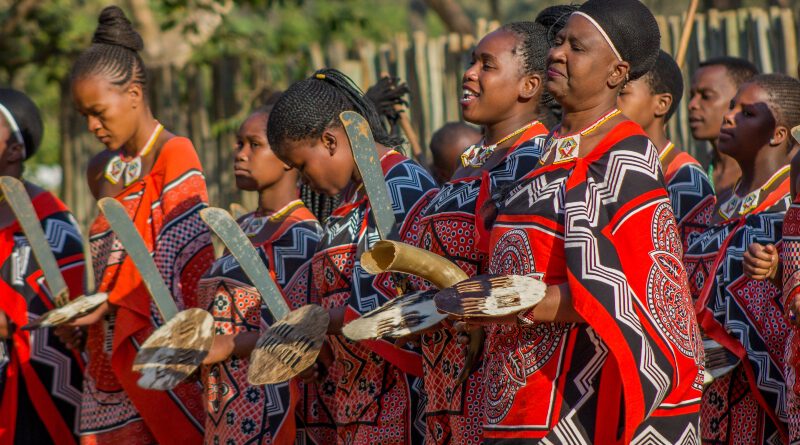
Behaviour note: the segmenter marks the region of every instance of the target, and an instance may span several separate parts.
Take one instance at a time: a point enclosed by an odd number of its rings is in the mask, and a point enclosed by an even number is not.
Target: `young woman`
[[[643,443],[655,435],[660,442],[675,443],[696,436],[701,380],[698,366],[702,351],[681,261],[681,245],[671,205],[663,183],[657,150],[639,127],[616,110],[616,99],[626,81],[645,75],[655,61],[660,43],[657,23],[648,9],[637,0],[588,0],[573,14],[556,37],[548,56],[545,87],[563,107],[562,120],[547,139],[541,165],[498,199],[498,213],[491,231],[489,269],[494,274],[539,276],[548,286],[544,299],[536,307],[502,319],[484,319],[483,323],[497,323],[488,330],[484,371],[485,410],[484,443]]]
[[[322,239],[312,262],[312,283],[311,302],[320,304],[330,312],[328,341],[335,358],[322,382],[307,392],[304,411],[308,427],[321,443],[369,444],[378,441],[385,444],[421,443],[420,428],[415,426],[418,390],[414,377],[421,377],[422,366],[419,355],[383,341],[353,343],[341,335],[341,328],[345,322],[381,305],[397,295],[396,285],[387,273],[372,277],[360,267],[360,255],[370,248],[378,238],[370,206],[352,155],[350,144],[339,118],[341,112],[354,109],[368,120],[374,136],[392,202],[381,205],[391,205],[401,233],[416,229],[421,209],[435,193],[435,182],[424,169],[392,149],[399,141],[387,135],[373,107],[347,77],[335,70],[322,70],[307,79],[292,85],[277,102],[270,116],[267,133],[271,147],[288,166],[295,168],[314,189],[328,195],[342,194],[342,201],[326,222]],[[319,366],[317,374],[325,371]]]
[[[685,250],[692,235],[708,228],[716,201],[711,183],[699,162],[668,139],[666,132],[667,123],[678,107],[683,94],[683,79],[681,70],[669,54],[661,50],[653,68],[641,78],[630,81],[626,84],[618,99],[618,106],[624,114],[641,126],[658,149],[664,178]]]
[[[790,201],[789,163],[795,147],[788,129],[800,123],[796,106],[800,101],[800,81],[783,75],[756,75],[741,86],[724,118],[718,143],[718,150],[736,160],[743,173],[730,196],[718,205],[718,216],[726,220],[711,228],[693,241],[686,254],[687,269],[693,272],[694,281],[702,284],[697,303],[698,319],[706,335],[721,345],[740,363],[728,373],[715,379],[703,394],[701,439],[711,441],[750,443],[768,443],[776,437],[787,438],[784,368],[784,349],[789,331],[781,297],[780,277],[770,272],[770,280],[748,269],[745,252],[749,249],[757,255],[758,247],[776,254],[780,247],[781,226]]]
[[[299,404],[300,390],[295,380],[277,385],[251,386],[247,380],[249,358],[264,324],[272,324],[275,320],[263,307],[261,296],[229,253],[216,260],[200,281],[198,291],[201,306],[213,314],[217,334],[202,371],[206,403],[205,442],[209,444],[243,444],[252,442],[282,444],[294,444],[298,431],[294,408]],[[259,192],[258,210],[240,218],[240,226],[251,239],[268,268],[272,277],[281,289],[290,308],[296,309],[306,304],[311,282],[310,263],[323,229],[298,197],[298,174],[278,159],[267,142],[267,123],[271,106],[256,110],[243,122],[236,135],[237,144],[234,151],[234,171],[237,187],[242,190]]]
[[[31,332],[18,329],[55,306],[52,295],[45,288],[42,273],[18,222],[5,200],[0,198],[0,257],[3,263],[0,269],[0,386],[0,442],[7,444],[77,444],[77,417],[82,385],[83,361],[77,351],[70,350],[47,329]],[[25,161],[36,153],[42,138],[43,128],[39,110],[24,93],[8,88],[0,88],[0,176],[9,176],[21,179]],[[74,219],[64,204],[50,193],[24,180],[25,186],[73,298],[83,294],[83,270],[82,237]]]
[[[548,46],[547,28],[535,22],[514,22],[506,25],[484,37],[474,49],[471,64],[463,75],[462,111],[465,120],[483,127],[483,140],[468,148],[453,179],[445,183],[423,212],[418,233],[406,233],[407,242],[454,261],[470,276],[487,273],[488,234],[479,212],[484,203],[499,189],[525,175],[536,167],[541,155],[547,130],[538,120],[542,95],[546,54]],[[454,442],[477,445],[482,440],[483,406],[482,374],[479,364],[464,382],[457,385],[457,380],[465,365],[465,347],[455,341],[456,332],[449,324],[422,336],[424,382],[427,398],[425,407],[426,443],[443,444]],[[425,284],[414,280],[419,289]]]
[[[198,212],[207,205],[207,193],[199,160],[190,140],[170,134],[153,116],[146,98],[146,69],[138,53],[143,47],[142,40],[118,7],[107,7],[101,12],[92,45],[79,56],[71,71],[72,95],[77,108],[87,119],[88,128],[107,149],[89,164],[89,185],[96,197],[111,196],[123,203],[152,254],[167,285],[180,309],[197,306],[197,282],[214,260],[209,233]],[[101,215],[93,222],[90,232],[98,292],[109,292],[109,302],[75,323],[90,325],[87,347],[89,362],[85,376],[80,432],[84,443],[142,444],[147,443],[201,443],[203,436],[203,411],[200,384],[187,382],[168,392],[147,391],[139,387],[131,366],[139,346],[162,321],[153,306],[139,274]]]

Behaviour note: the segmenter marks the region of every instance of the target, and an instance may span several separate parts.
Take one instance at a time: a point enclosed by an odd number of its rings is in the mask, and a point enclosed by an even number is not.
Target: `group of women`
[[[690,443],[773,443],[800,440],[799,348],[794,327],[800,307],[800,207],[791,204],[798,170],[789,167],[797,148],[789,129],[800,124],[800,81],[783,75],[759,75],[741,86],[724,119],[717,147],[741,166],[742,176],[731,189],[714,191],[700,164],[668,140],[664,128],[684,92],[680,69],[661,47],[656,19],[639,0],[590,0],[579,6],[556,6],[542,11],[533,22],[510,22],[479,40],[463,77],[462,118],[482,129],[482,142],[466,148],[454,176],[440,187],[423,167],[396,150],[402,141],[388,133],[374,107],[346,76],[332,68],[315,72],[248,116],[237,132],[233,171],[238,188],[258,193],[258,209],[238,219],[292,309],[315,303],[328,311],[327,338],[315,365],[283,384],[255,386],[247,383],[248,359],[262,331],[277,320],[262,307],[260,295],[230,253],[215,259],[209,230],[198,215],[209,204],[202,169],[192,142],[165,129],[149,111],[142,40],[119,8],[104,8],[90,47],[79,56],[70,73],[72,96],[91,133],[107,147],[88,164],[87,178],[94,197],[120,200],[140,233],[179,308],[201,307],[213,315],[216,336],[198,375],[165,392],[141,389],[131,365],[140,346],[163,321],[136,269],[102,214],[91,224],[89,243],[98,292],[108,292],[109,300],[93,312],[52,330],[24,331],[19,328],[55,306],[23,233],[7,205],[0,202],[3,293],[0,309],[0,443],[164,444],[333,443],[357,444]],[[545,296],[535,307],[507,316],[448,320],[396,345],[384,340],[353,342],[341,334],[344,325],[407,291],[429,289],[428,281],[366,272],[359,261],[380,236],[339,113],[350,110],[363,115],[372,129],[400,240],[450,259],[470,277],[486,274],[535,276],[546,284]],[[43,132],[37,108],[22,92],[0,88],[0,174],[21,178],[24,161],[36,152]],[[53,194],[25,184],[73,296],[83,294],[82,236],[66,207]],[[340,197],[338,206],[322,225],[297,197],[300,179],[322,194]],[[485,331],[486,340],[477,364],[464,359],[468,342]],[[704,368],[704,351],[722,350],[728,372]]]

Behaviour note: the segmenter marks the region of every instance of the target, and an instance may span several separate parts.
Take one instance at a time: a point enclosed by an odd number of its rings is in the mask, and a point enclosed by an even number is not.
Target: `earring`
[[[774,138],[770,138],[769,142],[774,145],[775,144],[775,140]]]

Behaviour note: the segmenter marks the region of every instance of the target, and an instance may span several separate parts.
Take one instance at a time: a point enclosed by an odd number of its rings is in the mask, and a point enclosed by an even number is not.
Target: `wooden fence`
[[[245,116],[258,92],[265,88],[282,88],[287,85],[273,82],[264,59],[250,60],[223,58],[208,64],[190,65],[180,70],[170,67],[151,71],[150,95],[155,114],[166,127],[177,134],[189,136],[196,146],[207,177],[211,204],[226,207],[232,202],[240,202],[249,208],[255,207],[255,195],[238,193],[233,182],[232,161],[233,133]],[[446,122],[460,120],[461,78],[470,50],[480,37],[499,25],[479,19],[476,35],[458,35],[428,36],[424,33],[400,34],[389,42],[362,42],[350,49],[340,42],[331,42],[327,47],[311,44],[307,55],[311,68],[334,67],[346,72],[364,89],[385,72],[406,80],[411,88],[410,118],[425,151],[432,132]],[[748,8],[728,11],[712,11],[697,15],[684,71],[687,82],[700,61],[714,56],[731,55],[751,59],[763,72],[780,72],[795,75],[798,62],[797,37],[798,24],[791,10],[775,8]],[[66,84],[64,84],[61,104],[62,163],[64,167],[63,196],[82,224],[87,224],[96,213],[94,201],[88,190],[84,174],[89,157],[102,147],[87,131],[85,122],[74,111]],[[683,21],[681,16],[658,16],[663,48],[671,54],[677,45]],[[695,151],[686,121],[686,98],[668,127],[672,138],[691,151]],[[314,200],[321,214],[330,203],[312,196],[306,191],[303,196]],[[286,72],[284,78],[297,79],[310,74],[297,68],[292,72]]]
[[[469,56],[469,51],[480,37],[500,24],[481,20],[477,25],[477,36],[453,34],[431,38],[422,33],[399,35],[391,42],[378,44],[367,42],[348,50],[335,41],[325,49],[312,45],[310,51],[313,67],[331,66],[346,72],[364,88],[374,82],[380,73],[386,72],[406,80],[411,88],[412,103],[410,116],[424,146],[434,131],[445,123],[460,119],[459,98],[461,94],[461,77]],[[669,124],[669,133],[673,140],[694,153],[698,148],[692,141],[687,119],[687,108],[690,78],[700,62],[712,57],[727,55],[750,59],[763,72],[779,72],[797,76],[798,56],[798,23],[790,8],[747,8],[725,11],[713,10],[697,15],[684,69],[686,93],[679,109]],[[685,17],[675,16],[656,16],[662,36],[662,48],[671,54],[676,52]]]

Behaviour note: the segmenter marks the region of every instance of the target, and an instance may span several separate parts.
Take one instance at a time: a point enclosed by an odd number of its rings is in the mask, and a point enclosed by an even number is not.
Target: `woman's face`
[[[143,106],[141,87],[137,84],[121,87],[113,84],[101,75],[92,75],[75,80],[72,85],[73,100],[79,113],[86,118],[89,131],[108,148],[112,150],[117,150],[134,137],[136,130],[136,119],[132,118],[132,114],[138,107]]]
[[[519,41],[514,34],[501,29],[493,32],[483,38],[472,53],[472,60],[462,78],[463,95],[460,102],[465,120],[474,124],[485,125],[500,121],[510,114],[520,98],[530,98],[534,93],[529,84],[531,76],[524,75],[521,59],[514,51]],[[533,89],[537,90],[540,84],[538,79]]]
[[[329,127],[317,138],[311,138],[294,141],[288,140],[281,142],[281,147],[276,153],[281,160],[289,167],[297,169],[306,183],[316,191],[331,196],[339,195],[351,182],[355,166],[349,142],[343,128],[339,127]]]
[[[587,99],[609,90],[610,81],[614,87],[622,83],[627,73],[627,64],[618,62],[611,48],[598,29],[585,17],[572,14],[566,25],[556,36],[553,47],[549,51],[548,55],[545,88],[568,110],[574,105],[579,105]]]
[[[718,140],[718,147],[721,152],[733,157],[739,164],[751,162],[757,155],[760,149],[768,144],[773,135],[777,123],[773,114],[768,105],[769,96],[761,87],[753,83],[744,83],[730,104],[729,110],[723,117],[723,121]]]
[[[6,171],[6,167],[24,160],[24,153],[23,146],[12,133],[11,127],[4,116],[0,113],[0,174],[11,174]]]
[[[617,105],[624,115],[645,129],[652,125],[655,118],[656,109],[659,105],[659,99],[658,95],[653,94],[652,90],[647,81],[646,76],[626,83],[619,96],[618,95]]]
[[[268,118],[269,114],[260,112],[251,115],[243,122],[236,134],[236,145],[234,149],[234,173],[237,187],[242,190],[251,191],[257,191],[262,190],[280,181],[290,168],[280,160],[270,148],[266,134]]]

